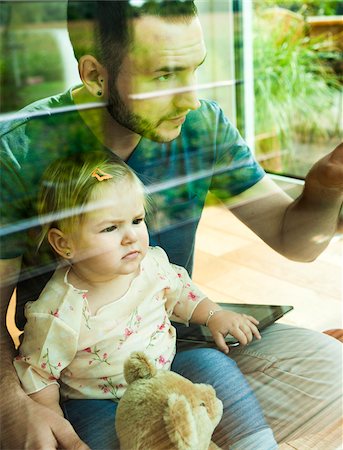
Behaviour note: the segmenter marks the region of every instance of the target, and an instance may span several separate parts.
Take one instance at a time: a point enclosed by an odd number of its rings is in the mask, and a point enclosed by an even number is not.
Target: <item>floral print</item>
[[[90,319],[90,314],[88,310],[87,303],[88,302],[84,301],[82,310],[82,314],[84,319],[85,326],[90,330],[91,328],[89,323]],[[86,300],[87,298],[87,297],[86,293],[83,293],[82,296],[83,300]]]
[[[92,363],[95,361],[97,361],[99,363],[104,363],[108,365],[110,365],[110,363],[108,361],[108,353],[104,352],[101,356],[101,353],[100,348],[99,350],[95,345],[93,351],[91,347],[88,347],[83,350],[83,351],[88,353],[94,356],[88,361],[88,365],[94,364]]]
[[[65,280],[66,270],[56,271],[38,300],[30,304],[26,311],[27,320],[24,339],[20,349],[20,355],[13,361],[26,393],[36,392],[59,379],[62,398],[105,398],[119,400],[123,394],[126,386],[123,371],[124,362],[132,351],[145,351],[154,362],[157,368],[168,370],[174,358],[176,334],[169,320],[176,320],[187,323],[197,305],[205,296],[193,285],[185,269],[178,266],[171,265],[162,249],[156,248],[148,252],[142,263],[141,271],[123,298],[107,305],[95,315],[90,314],[88,304],[87,293],[75,288]]]
[[[54,311],[50,310],[50,314],[53,315],[53,316],[58,318],[59,316],[59,309],[58,308],[54,310],[56,311]]]
[[[191,290],[188,294],[188,298],[192,301],[196,301],[198,298],[198,296],[192,291]]]
[[[142,319],[142,317],[138,312],[138,308],[136,308],[130,316],[129,320],[127,322],[123,335],[120,339],[118,344],[117,349],[120,349],[127,340],[132,334],[137,333],[140,327]]]
[[[59,374],[62,366],[61,362],[56,363],[58,364],[53,364],[50,360],[49,354],[49,350],[47,347],[46,353],[43,355],[42,360],[43,360],[40,366],[43,370],[48,370],[50,374],[48,378],[50,380],[55,380],[59,379]]]
[[[103,392],[101,393],[106,394],[110,393],[113,398],[119,400],[118,393],[119,390],[123,390],[124,386],[125,385],[121,383],[119,384],[114,384],[111,377],[104,376],[104,377],[99,378],[103,381],[102,383],[98,385],[98,388]]]
[[[166,326],[168,321],[169,321],[167,316],[165,315],[162,323],[157,325],[156,328],[156,330],[152,333],[148,344],[146,348],[147,349],[150,347],[155,345],[158,335],[165,332]]]
[[[155,365],[158,366],[158,365],[163,367],[168,364],[172,364],[171,363],[170,359],[166,359],[165,356],[161,355],[160,355],[156,358],[155,359]]]
[[[20,361],[29,362],[31,358],[29,357],[31,356],[26,357],[28,356],[21,355],[17,355],[14,359],[16,361]]]

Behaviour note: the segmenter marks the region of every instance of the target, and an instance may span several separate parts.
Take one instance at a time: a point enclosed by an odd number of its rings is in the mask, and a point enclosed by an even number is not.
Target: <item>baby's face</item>
[[[92,281],[109,281],[117,276],[136,272],[147,251],[149,243],[148,231],[145,222],[144,197],[140,189],[131,182],[125,180],[115,185],[108,183],[101,191],[101,196],[92,199],[86,207],[92,210],[85,214],[78,229],[73,235],[73,264],[77,264]]]

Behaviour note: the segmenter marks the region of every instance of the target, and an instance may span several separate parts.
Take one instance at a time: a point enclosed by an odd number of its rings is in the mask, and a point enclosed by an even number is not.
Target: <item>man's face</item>
[[[136,133],[155,141],[162,142],[168,142],[177,137],[188,113],[200,107],[200,103],[194,90],[197,69],[204,60],[206,53],[201,26],[197,18],[193,18],[189,23],[179,22],[170,22],[154,16],[147,16],[133,20],[133,41],[125,57],[114,85],[109,86],[108,110],[117,122]]]

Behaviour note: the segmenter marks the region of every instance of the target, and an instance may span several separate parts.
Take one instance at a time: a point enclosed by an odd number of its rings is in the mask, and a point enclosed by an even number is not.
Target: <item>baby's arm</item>
[[[37,392],[30,394],[30,396],[33,400],[42,405],[47,407],[63,417],[63,413],[61,408],[59,404],[59,386],[56,384],[52,384]]]
[[[258,339],[262,339],[256,325],[260,322],[253,317],[248,315],[235,313],[236,312],[221,309],[219,305],[213,302],[209,299],[205,298],[198,304],[194,310],[190,320],[191,323],[206,325],[210,331],[218,348],[225,353],[229,353],[229,348],[224,339],[227,334],[230,334],[236,338],[237,338],[241,345],[245,345],[252,341],[254,335]]]
[[[256,325],[260,322],[253,317],[248,315],[235,313],[235,312],[221,309],[219,305],[207,298],[193,282],[184,268],[170,263],[170,266],[174,272],[174,277],[170,276],[170,286],[168,290],[169,300],[173,306],[173,311],[172,320],[180,321],[178,318],[184,319],[183,323],[189,322],[202,325],[207,325],[218,348],[225,353],[229,353],[229,348],[225,341],[226,334],[230,334],[236,338],[242,345],[246,345],[251,342],[254,336],[258,339],[262,339]]]

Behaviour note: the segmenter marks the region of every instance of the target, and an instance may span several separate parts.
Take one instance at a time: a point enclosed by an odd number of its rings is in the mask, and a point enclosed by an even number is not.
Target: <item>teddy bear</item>
[[[127,389],[118,404],[115,423],[116,430],[120,443],[120,450],[221,450],[218,446],[211,441],[212,433],[221,419],[223,411],[222,402],[218,399],[212,386],[204,384],[196,384],[174,372],[166,370],[157,370],[152,361],[142,352],[133,352],[124,364],[124,375],[128,385]]]

